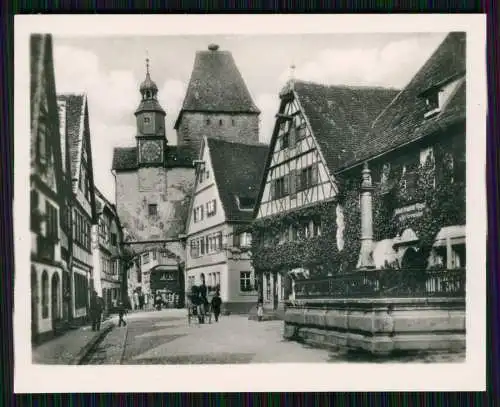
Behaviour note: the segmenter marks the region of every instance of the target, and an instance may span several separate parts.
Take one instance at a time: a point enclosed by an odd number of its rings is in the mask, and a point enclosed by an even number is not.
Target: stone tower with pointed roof
[[[175,128],[177,132],[178,145],[187,147],[196,154],[198,154],[203,136],[213,137],[242,142],[258,142],[259,136],[259,110],[255,104],[230,51],[221,51],[218,45],[210,44],[207,51],[200,51],[196,53],[194,65],[190,80],[183,104],[175,123]]]

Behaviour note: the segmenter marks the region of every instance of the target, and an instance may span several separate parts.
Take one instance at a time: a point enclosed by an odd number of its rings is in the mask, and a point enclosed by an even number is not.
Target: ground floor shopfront
[[[118,304],[122,300],[121,295],[121,287],[119,281],[111,281],[103,279],[101,280],[102,292],[102,297],[104,304],[104,312],[111,312]]]
[[[234,260],[230,259],[228,261],[190,269],[187,272],[187,291],[190,291],[191,286],[201,284],[203,274],[205,279],[205,283],[209,289],[209,296],[213,295],[218,287],[222,301],[222,306],[223,310],[231,313],[246,314],[256,305],[258,297],[257,294],[257,283],[254,272],[249,261]]]
[[[31,320],[32,340],[37,341],[47,338],[53,335],[57,325],[63,318],[63,292],[62,288],[63,274],[63,270],[61,266],[52,265],[36,262],[32,262],[31,267]]]

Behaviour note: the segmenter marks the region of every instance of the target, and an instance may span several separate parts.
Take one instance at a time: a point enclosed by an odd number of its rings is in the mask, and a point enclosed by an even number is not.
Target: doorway
[[[51,284],[51,308],[52,314],[53,328],[55,331],[56,325],[60,320],[61,318],[60,309],[61,311],[61,301],[60,299],[61,295],[60,290],[61,292],[61,284],[59,275],[57,272],[53,274]]]
[[[38,289],[37,273],[33,266],[31,269],[31,332],[32,340],[36,340],[38,333],[38,302],[39,298]]]

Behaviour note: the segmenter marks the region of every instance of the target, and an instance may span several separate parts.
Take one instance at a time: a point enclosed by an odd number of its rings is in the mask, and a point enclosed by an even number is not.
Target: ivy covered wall
[[[428,139],[427,144],[414,145],[373,161],[369,163],[375,188],[373,192],[373,223],[374,241],[393,238],[407,228],[413,229],[420,239],[417,245],[426,259],[442,226],[465,225],[465,134],[460,131],[433,139]],[[361,246],[361,218],[360,203],[361,165],[337,177],[340,191],[335,200],[321,203],[302,209],[256,220],[252,226],[252,260],[255,271],[283,271],[298,268],[309,269],[310,277],[355,271]],[[322,235],[310,237],[300,236],[293,240],[280,240],[284,230],[291,227],[299,228],[309,219],[320,220]],[[395,214],[395,209],[421,203],[422,213],[418,216],[405,218]],[[339,248],[337,236],[337,205],[343,210],[343,245]],[[424,162],[420,162],[421,152],[431,147],[431,151]]]

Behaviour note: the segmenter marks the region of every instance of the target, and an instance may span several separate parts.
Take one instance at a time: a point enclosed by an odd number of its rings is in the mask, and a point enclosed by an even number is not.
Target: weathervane
[[[146,52],[146,69],[148,76],[149,74],[149,64],[150,60],[149,57],[149,53],[147,49]]]

